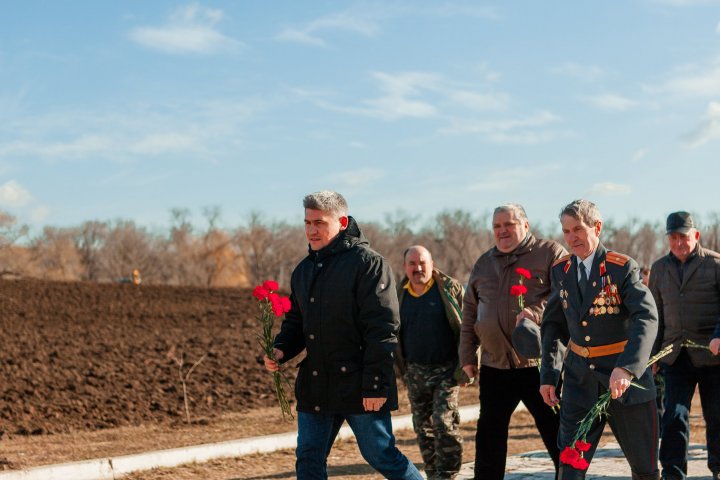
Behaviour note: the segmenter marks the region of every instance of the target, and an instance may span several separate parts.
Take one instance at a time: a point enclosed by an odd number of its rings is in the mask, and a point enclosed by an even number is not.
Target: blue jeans
[[[347,421],[354,434],[361,453],[370,466],[389,479],[422,480],[423,478],[415,466],[397,449],[392,429],[390,412],[379,412],[351,415],[339,415],[298,412],[298,437],[296,453],[296,471],[298,480],[327,480],[327,458],[343,421]]]
[[[714,472],[720,472],[720,399],[720,366],[698,367],[693,366],[684,347],[673,365],[663,365],[665,380],[665,411],[662,422],[663,426],[660,453],[660,461],[663,468],[663,475],[670,479],[685,479],[687,471],[687,459],[690,429],[689,416],[692,398],[698,384],[703,415],[706,425],[706,437],[708,457],[708,468]]]

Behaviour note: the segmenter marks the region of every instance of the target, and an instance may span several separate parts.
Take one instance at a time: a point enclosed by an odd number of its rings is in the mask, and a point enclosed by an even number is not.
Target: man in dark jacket
[[[460,470],[462,463],[462,439],[458,404],[459,384],[466,384],[468,380],[458,363],[458,345],[460,333],[462,305],[464,290],[461,283],[436,269],[430,252],[424,246],[414,245],[405,250],[403,267],[405,272],[398,294],[401,320],[398,354],[398,362],[404,374],[413,416],[413,425],[425,466],[424,470],[428,480],[444,480],[453,478]]]
[[[666,230],[670,253],[655,262],[652,266],[649,285],[658,306],[660,324],[655,351],[672,344],[673,351],[661,360],[661,370],[666,384],[660,461],[663,468],[663,479],[685,479],[687,474],[688,443],[690,435],[689,413],[694,392],[698,384],[706,431],[708,466],[715,480],[720,480],[720,358],[717,354],[720,343],[720,254],[701,247],[699,241],[700,233],[695,227],[692,216],[687,211],[673,212],[667,218]],[[711,349],[681,347],[688,341]]]
[[[274,361],[265,356],[265,367],[275,372],[281,364],[306,350],[306,356],[300,364],[295,388],[298,416],[298,438],[296,467],[297,479],[327,479],[327,457],[342,423],[347,421],[354,433],[361,453],[371,466],[389,479],[421,479],[420,471],[396,448],[389,411],[397,409],[397,391],[393,366],[393,353],[396,349],[399,324],[398,304],[391,269],[384,259],[372,250],[354,219],[347,215],[347,202],[337,192],[324,191],[311,194],[304,198],[306,236],[309,243],[309,254],[293,271],[291,282],[291,307],[274,342]]]
[[[606,422],[610,425],[630,465],[633,480],[659,480],[657,461],[658,421],[655,399],[656,395],[652,374],[647,365],[657,332],[657,310],[651,294],[641,281],[638,264],[627,256],[606,250],[599,238],[602,227],[600,212],[594,204],[586,200],[576,200],[563,208],[560,219],[565,240],[573,254],[557,260],[552,268],[552,292],[548,300],[541,327],[542,337],[541,394],[548,405],[554,406],[559,403],[555,389],[559,380],[563,356],[556,346],[557,339],[568,344],[569,351],[564,361],[564,378],[560,416],[559,446],[565,449],[561,457],[559,480],[584,479],[587,467],[593,456]],[[590,445],[574,443],[580,422],[607,390],[611,395],[607,416],[595,419],[586,437],[578,439]]]

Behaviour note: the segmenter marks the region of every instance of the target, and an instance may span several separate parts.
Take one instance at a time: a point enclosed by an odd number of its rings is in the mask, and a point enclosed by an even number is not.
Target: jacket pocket
[[[331,381],[336,387],[338,401],[345,405],[351,405],[361,401],[362,395],[362,364],[351,362],[342,362],[337,364],[333,368]]]
[[[308,374],[307,359],[303,359],[297,366],[298,370],[297,378],[296,378],[294,391],[295,393],[295,397],[298,402],[311,400],[308,397],[311,391],[308,379]]]

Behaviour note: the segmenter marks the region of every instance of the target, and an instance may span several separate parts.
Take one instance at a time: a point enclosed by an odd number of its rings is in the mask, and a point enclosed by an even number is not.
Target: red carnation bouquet
[[[284,313],[288,312],[291,306],[289,297],[278,295],[279,285],[276,281],[268,280],[261,285],[256,286],[253,290],[252,295],[259,301],[260,311],[259,320],[262,326],[262,333],[257,335],[260,344],[264,352],[270,359],[274,360],[273,343],[274,339],[272,333],[275,317],[282,317]],[[273,376],[276,395],[281,408],[283,419],[287,417],[293,418],[289,400],[285,391],[284,384],[290,385],[288,379],[279,371],[274,371]]]
[[[578,429],[572,441],[572,446],[567,446],[561,453],[559,459],[561,463],[567,464],[579,470],[585,470],[589,468],[589,463],[584,457],[584,453],[590,450],[591,444],[587,442],[587,436],[596,420],[604,416],[607,418],[608,414],[607,410],[612,397],[609,389],[603,394],[579,423]],[[647,366],[649,367],[668,354],[672,352],[672,345],[669,345],[648,360]],[[631,382],[631,386],[643,389],[646,388],[635,382]]]
[[[510,294],[518,298],[519,311],[522,311],[524,307],[524,295],[528,290],[524,283],[525,279],[531,279],[531,274],[529,270],[518,266],[515,270],[520,276],[518,284],[511,286],[510,290]]]

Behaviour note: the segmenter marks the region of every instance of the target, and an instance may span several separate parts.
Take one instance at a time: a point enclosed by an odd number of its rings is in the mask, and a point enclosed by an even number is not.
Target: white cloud
[[[9,180],[0,186],[0,205],[8,207],[21,207],[27,205],[32,199],[31,194],[14,180]]]
[[[644,86],[649,93],[656,94],[670,94],[682,97],[716,97],[720,96],[720,63],[705,68],[701,68],[696,66],[687,66],[676,70],[665,82],[659,84]]]
[[[115,146],[113,142],[109,137],[101,135],[83,135],[72,140],[65,142],[17,141],[4,145],[0,145],[0,157],[7,156],[34,156],[52,159],[57,158],[79,158],[113,149]]]
[[[501,110],[506,108],[509,101],[509,96],[501,93],[480,93],[459,90],[457,91],[450,91],[448,94],[450,100],[460,106],[474,110]]]
[[[551,112],[543,111],[525,117],[495,120],[475,120],[455,119],[450,126],[439,129],[440,134],[463,135],[473,134],[481,135],[493,142],[500,143],[509,143],[532,144],[548,142],[558,137],[560,133],[544,130],[537,130],[560,121],[559,117]]]
[[[196,148],[196,140],[190,136],[178,133],[160,133],[146,136],[130,147],[130,152],[145,155],[154,155],[177,151],[184,151],[191,150]]]
[[[143,46],[166,53],[177,54],[191,53],[196,54],[210,54],[225,51],[232,51],[243,47],[243,43],[235,39],[222,34],[216,29],[216,25],[223,17],[223,11],[206,8],[196,5],[191,5],[177,9],[170,17],[166,25],[160,26],[147,26],[139,27],[130,32],[129,36],[131,40]]]
[[[592,81],[597,80],[606,74],[605,70],[600,67],[593,65],[585,65],[572,62],[567,62],[549,69],[550,73],[554,74],[576,78],[587,81]]]
[[[712,140],[720,139],[720,102],[709,102],[704,121],[696,129],[685,136],[685,143],[691,148],[696,148]]]
[[[349,144],[350,147],[358,149],[363,149],[367,147],[368,146],[364,143],[359,141],[351,141]]]
[[[378,84],[378,88],[383,93],[379,97],[362,101],[360,106],[347,107],[332,105],[322,101],[317,102],[319,106],[336,111],[379,118],[390,121],[402,118],[431,118],[440,116],[440,111],[448,107],[459,108],[477,111],[503,110],[509,102],[509,95],[493,92],[487,93],[470,90],[464,85],[449,81],[440,75],[426,72],[405,72],[394,74],[383,72],[372,72],[372,76]]]
[[[47,218],[49,216],[50,210],[48,207],[43,205],[44,206],[40,206],[33,208],[30,212],[30,217],[33,222],[37,224],[44,222]]]
[[[45,161],[66,161],[70,160],[126,162],[166,154],[210,162],[223,155],[235,155],[245,141],[244,133],[250,120],[259,112],[271,108],[271,103],[256,99],[245,100],[241,99],[223,98],[223,100],[174,104],[161,103],[149,105],[140,104],[112,106],[106,111],[95,111],[86,109],[57,111],[30,116],[19,116],[12,121],[14,135],[6,140],[0,136],[0,171],[4,162],[16,162],[24,157]]]
[[[626,195],[631,193],[632,189],[629,185],[610,182],[600,182],[593,185],[590,191],[591,194],[606,195]]]
[[[716,33],[720,33],[720,21],[716,27]]]
[[[516,167],[488,172],[483,172],[481,181],[471,183],[466,187],[468,191],[475,192],[481,192],[511,191],[518,188],[519,184],[527,180],[536,180],[540,178],[553,175],[560,169],[559,165],[553,164],[546,164],[527,167]]]
[[[320,33],[330,30],[347,31],[359,34],[368,37],[372,37],[377,31],[377,26],[371,19],[342,13],[327,16],[319,18],[300,28],[289,28],[279,33],[275,38],[278,40],[299,43],[314,46],[327,46],[326,42],[320,37]]]
[[[323,36],[332,31],[341,31],[354,33],[367,37],[374,37],[379,30],[381,21],[394,18],[407,18],[413,16],[436,17],[451,17],[456,16],[489,19],[496,19],[501,18],[496,9],[492,7],[455,5],[448,3],[427,7],[416,4],[401,5],[382,2],[375,7],[364,3],[360,8],[351,8],[344,12],[323,16],[312,21],[302,26],[286,28],[275,36],[275,40],[299,43],[311,46],[325,47],[329,45]]]
[[[631,158],[632,163],[637,163],[644,159],[647,156],[649,152],[650,151],[646,148],[642,148],[634,153]]]
[[[385,177],[385,173],[383,170],[370,168],[348,171],[340,172],[328,175],[326,179],[328,182],[341,187],[359,187],[371,184]]]
[[[609,111],[625,111],[636,107],[641,104],[634,100],[615,94],[600,94],[598,95],[582,97],[582,100],[599,109]]]

